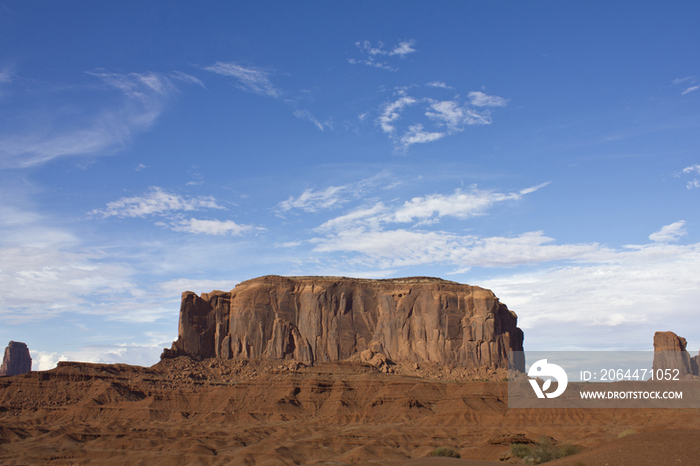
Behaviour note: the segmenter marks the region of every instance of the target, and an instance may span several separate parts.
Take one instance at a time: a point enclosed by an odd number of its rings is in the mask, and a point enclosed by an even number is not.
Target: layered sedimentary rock
[[[294,277],[266,276],[240,283],[231,292],[215,291],[198,296],[192,292],[183,292],[180,312],[178,341],[163,356],[188,355],[197,359],[212,358],[293,359],[312,362],[339,361],[369,349],[394,361],[406,360],[474,367],[508,367],[508,351],[522,351],[523,333],[517,326],[517,316],[489,290],[434,278],[419,277],[383,280],[372,280],[335,277]],[[518,361],[516,368],[524,371],[524,362]]]
[[[21,342],[10,341],[5,350],[2,365],[0,365],[0,376],[11,376],[24,374],[31,371],[32,360],[27,345]]]
[[[668,331],[666,332],[656,332],[654,336],[654,350],[655,352],[653,366],[654,370],[661,369],[678,369],[681,376],[686,375],[698,375],[698,360],[700,356],[696,356],[691,358],[686,349],[687,343],[686,339],[677,335],[673,332]]]

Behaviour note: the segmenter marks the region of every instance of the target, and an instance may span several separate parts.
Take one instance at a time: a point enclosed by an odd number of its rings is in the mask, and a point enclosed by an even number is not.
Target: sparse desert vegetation
[[[511,452],[516,456],[523,459],[523,462],[528,465],[535,465],[545,463],[557,459],[572,455],[579,452],[580,448],[574,445],[566,444],[558,446],[553,444],[552,439],[546,436],[541,436],[539,441],[535,445],[515,444],[511,445]]]
[[[431,454],[431,456],[436,457],[442,457],[461,458],[461,455],[456,451],[450,448],[444,447],[437,447]]]

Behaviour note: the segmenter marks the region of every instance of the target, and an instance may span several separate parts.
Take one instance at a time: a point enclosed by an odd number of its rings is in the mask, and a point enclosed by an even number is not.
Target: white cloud
[[[327,127],[332,130],[334,125],[329,121],[321,122],[317,119],[307,110],[297,110],[293,112],[297,118],[307,120],[313,123],[316,127],[322,131]]]
[[[148,367],[157,362],[164,347],[169,346],[172,342],[172,335],[159,335],[151,343],[143,344],[111,344],[87,346],[82,346],[74,350],[62,353],[37,351],[30,350],[33,358],[33,370],[49,370],[55,368],[59,361],[72,361],[109,364],[126,362],[130,364]]]
[[[384,62],[376,62],[372,59],[364,60],[358,60],[350,58],[346,61],[351,64],[364,64],[370,66],[395,72],[399,70],[389,65]]]
[[[13,74],[11,70],[11,69],[6,67],[1,70],[0,71],[0,84],[7,84],[12,82],[13,78],[12,79]]]
[[[163,226],[177,232],[213,235],[232,235],[236,236],[255,229],[250,225],[239,224],[231,220],[202,220],[194,218],[183,219],[181,212],[199,211],[207,209],[225,209],[217,203],[216,199],[210,196],[187,197],[165,191],[158,187],[152,187],[150,191],[141,196],[127,197],[108,203],[104,209],[96,209],[90,212],[88,216],[105,218],[112,217],[138,217],[143,218],[154,215],[166,217],[170,221],[164,222],[156,222],[156,225]]]
[[[344,230],[354,228],[363,228],[371,230],[378,230],[387,224],[420,221],[423,225],[435,222],[426,222],[427,219],[438,219],[442,217],[450,217],[465,219],[476,216],[484,215],[487,209],[498,203],[521,200],[524,195],[534,192],[548,184],[548,182],[513,193],[502,193],[486,190],[481,190],[474,186],[467,192],[457,189],[452,195],[434,194],[414,198],[397,207],[389,208],[382,202],[377,202],[373,206],[360,208],[325,222],[315,230],[319,232]]]
[[[494,291],[499,298],[518,314],[520,327],[526,330],[526,348],[531,350],[572,349],[588,349],[651,350],[654,331],[671,330],[689,339],[700,332],[700,326],[697,322],[697,303],[700,299],[700,244],[684,246],[657,243],[607,253],[604,261],[596,262],[593,256],[587,263],[553,267],[534,272],[509,274],[477,283]],[[690,352],[697,351],[697,347],[689,347]]]
[[[371,227],[373,230],[379,228],[381,222],[387,221],[387,214],[389,210],[383,203],[379,202],[369,208],[363,208],[357,209],[349,213],[332,219],[325,222],[315,229],[318,231],[326,231],[347,229],[356,225],[359,221],[365,227]]]
[[[14,79],[14,69],[10,67],[3,67],[0,71],[0,97],[2,97],[4,93],[3,91],[3,87],[8,84],[12,83]]]
[[[348,185],[342,186],[330,186],[322,190],[307,189],[302,194],[297,197],[290,196],[287,200],[279,203],[277,208],[284,212],[294,209],[300,209],[306,212],[315,212],[321,209],[326,209],[338,206],[346,201],[341,195],[347,191]]]
[[[57,108],[50,125],[29,127],[19,132],[6,133],[0,132],[0,166],[19,168],[24,168],[38,165],[59,157],[82,155],[93,155],[121,149],[127,145],[134,134],[148,130],[160,115],[165,104],[178,89],[173,80],[183,81],[184,74],[167,76],[156,72],[122,74],[118,73],[88,72],[91,76],[99,78],[107,86],[104,90],[118,90],[121,97],[97,111],[80,110],[64,114]],[[184,82],[193,83],[192,79]]]
[[[483,125],[492,124],[489,114],[480,114],[472,109],[460,105],[455,101],[441,101],[431,103],[430,107],[432,111],[427,111],[426,116],[437,121],[439,125],[446,125],[450,132],[452,133],[463,130],[463,125]]]
[[[32,371],[43,371],[50,370],[56,367],[59,361],[66,361],[68,360],[67,356],[57,353],[46,352],[38,351],[33,351],[29,350],[32,357]]]
[[[393,50],[388,53],[389,56],[398,55],[402,58],[405,58],[405,56],[416,51],[413,47],[416,41],[411,40],[407,41],[403,41],[398,43],[393,49]]]
[[[312,212],[339,207],[352,199],[357,199],[369,190],[379,186],[382,180],[389,176],[387,173],[382,172],[374,176],[356,182],[338,186],[329,186],[320,190],[311,189],[311,188],[305,190],[297,197],[291,196],[286,200],[279,203],[275,208],[280,212],[286,212],[294,209],[298,209],[308,212]],[[389,188],[395,187],[398,184],[392,183]]]
[[[418,143],[426,143],[435,141],[445,136],[445,133],[437,132],[428,132],[423,130],[423,126],[420,124],[409,126],[408,131],[400,137],[399,142],[403,148],[407,149],[410,145]]]
[[[413,48],[415,41],[411,40],[401,41],[389,50],[385,50],[383,42],[379,42],[375,48],[369,41],[359,41],[354,43],[366,58],[360,59],[351,58],[347,61],[351,64],[361,64],[391,71],[397,71],[397,68],[391,66],[385,62],[377,61],[375,57],[382,56],[399,56],[402,60],[409,54],[417,51]]]
[[[682,172],[685,174],[689,174],[694,172],[700,175],[700,164],[697,164],[684,168]],[[695,179],[687,182],[686,186],[688,190],[689,189],[700,188],[700,179]]]
[[[172,78],[186,83],[198,85],[204,89],[207,89],[203,82],[199,79],[193,76],[178,71],[174,71],[170,76]]]
[[[269,79],[271,72],[265,69],[251,66],[245,67],[234,62],[216,62],[215,64],[202,69],[221,75],[233,77],[237,79],[239,88],[243,90],[255,93],[261,95],[276,98],[280,97],[282,93]]]
[[[462,219],[484,214],[490,207],[502,202],[514,202],[546,185],[544,184],[511,193],[500,193],[473,189],[469,192],[456,191],[450,195],[437,194],[417,197],[395,207],[388,206],[382,202],[357,209],[327,221],[315,229],[317,236],[309,240],[317,253],[342,253],[341,260],[349,267],[380,270],[419,265],[454,265],[458,274],[475,267],[499,268],[562,262],[573,262],[577,264],[551,270],[572,270],[578,268],[601,274],[621,275],[620,269],[633,268],[638,274],[647,273],[649,281],[654,274],[657,280],[676,263],[682,270],[697,269],[700,265],[693,262],[700,254],[700,245],[676,246],[663,242],[612,249],[593,243],[556,244],[555,240],[540,231],[530,231],[510,236],[482,236],[443,231],[429,231],[417,229],[391,228],[392,224],[418,221],[418,227],[427,219],[432,220],[447,216]],[[663,228],[649,237],[654,241],[672,241],[685,233],[681,221]],[[616,325],[634,317],[634,313],[600,313],[599,325]],[[644,270],[647,263],[667,263],[663,271]],[[577,274],[572,271],[571,280]],[[596,281],[605,279],[597,276]],[[687,291],[677,289],[682,294]]]
[[[185,278],[169,280],[158,285],[161,291],[178,299],[184,291],[192,291],[198,294],[205,292],[210,292],[214,290],[229,291],[233,289],[239,282],[231,280],[213,280],[201,279],[201,280]]]
[[[401,96],[397,99],[385,102],[380,108],[380,112],[375,121],[384,133],[393,141],[396,148],[406,150],[411,144],[432,142],[464,130],[465,126],[491,124],[492,120],[488,109],[477,110],[468,106],[487,107],[505,106],[508,100],[495,96],[489,96],[481,92],[469,92],[470,103],[461,103],[458,95],[454,99],[440,101],[430,98],[419,98],[408,95],[408,87],[398,88],[395,94]],[[399,131],[399,121],[408,106],[422,105],[424,109],[425,123],[413,121],[408,123],[403,130]],[[430,83],[428,87],[443,87],[444,83]],[[431,130],[427,125],[434,125],[439,130]]]
[[[207,196],[208,197],[200,196],[196,198],[184,197],[173,193],[169,193],[158,187],[152,187],[149,192],[141,196],[127,197],[108,203],[105,209],[96,209],[88,213],[92,216],[100,215],[103,218],[115,216],[123,218],[126,217],[139,217],[143,218],[150,215],[161,215],[173,211],[193,211],[205,209],[224,209],[224,207],[218,205],[213,197]]]
[[[426,86],[431,87],[449,89],[454,89],[453,87],[449,86],[445,83],[440,81],[434,81],[426,84]]]
[[[215,220],[202,220],[191,218],[187,220],[181,220],[177,222],[173,222],[169,227],[174,231],[198,234],[219,235],[240,235],[253,229],[253,226],[238,224],[230,220],[223,221]]]
[[[663,226],[660,230],[649,235],[649,239],[655,242],[668,242],[677,241],[681,236],[685,236],[687,232],[684,227],[685,221],[681,220],[681,221],[673,223],[669,225]]]
[[[138,286],[130,279],[133,273],[132,267],[117,260],[106,260],[104,252],[96,248],[83,247],[80,240],[69,232],[52,225],[52,220],[32,212],[29,205],[9,206],[5,197],[5,205],[0,206],[0,302],[0,320],[9,324],[25,322],[38,319],[47,319],[58,314],[92,307],[89,300],[94,299],[106,301],[117,295],[124,297],[134,296],[140,293]]]
[[[401,113],[405,107],[415,104],[417,100],[411,97],[404,96],[393,102],[389,102],[384,105],[381,115],[379,116],[377,120],[382,130],[386,133],[394,133],[395,127],[391,124],[394,122],[400,117]]]
[[[498,203],[520,200],[523,196],[543,187],[546,183],[513,193],[501,193],[473,188],[467,192],[457,190],[451,195],[436,194],[413,198],[396,207],[388,207],[382,202],[376,202],[373,206],[360,208],[327,221],[314,230],[321,235],[311,240],[316,252],[342,252],[362,255],[358,260],[365,265],[382,268],[426,264],[452,264],[463,268],[477,265],[490,267],[505,266],[582,257],[597,250],[595,245],[569,245],[561,246],[550,244],[553,240],[538,232],[530,232],[514,237],[498,237],[484,238],[441,231],[422,231],[414,228],[436,223],[443,217],[464,219],[485,214],[486,210]],[[417,222],[411,230],[389,228],[391,224]]]
[[[480,107],[506,107],[508,100],[501,97],[495,96],[491,96],[487,95],[482,92],[478,91],[473,91],[468,94],[472,105]]]
[[[532,193],[544,184],[539,186],[527,189],[517,193],[499,193],[491,191],[480,190],[474,187],[468,192],[464,192],[458,189],[451,195],[434,194],[421,197],[417,197],[405,202],[402,207],[396,210],[392,216],[392,221],[404,223],[437,215],[438,217],[451,216],[462,219],[484,214],[486,210],[495,204],[509,201],[520,200],[524,194]]]
[[[548,244],[555,241],[539,232],[529,232],[513,237],[481,237],[469,235],[464,236],[442,231],[421,231],[401,229],[389,230],[371,230],[361,226],[353,228],[341,230],[334,234],[312,240],[316,252],[334,252],[357,253],[363,255],[359,263],[383,268],[435,264],[451,264],[461,268],[477,266],[486,267],[508,267],[569,259],[581,259],[598,252],[598,246],[594,244],[580,244],[560,245]]]
[[[673,81],[673,85],[677,85],[686,82],[690,82],[692,83],[696,81],[696,77],[694,76],[687,76],[687,77],[675,79]]]
[[[687,76],[687,77],[675,79],[673,82],[674,86],[685,83],[688,84],[693,84],[697,82],[697,76]],[[700,89],[700,85],[696,85],[694,86],[688,86],[685,90],[681,92],[681,95],[685,95],[696,90]]]
[[[159,73],[150,72],[141,74],[137,73],[122,74],[118,73],[87,72],[87,74],[97,77],[110,86],[119,90],[132,99],[140,100],[150,104],[152,94],[166,95],[173,92],[177,89],[171,79]]]
[[[696,164],[685,168],[683,169],[683,173],[691,173],[695,172],[699,174],[700,174],[700,164]]]

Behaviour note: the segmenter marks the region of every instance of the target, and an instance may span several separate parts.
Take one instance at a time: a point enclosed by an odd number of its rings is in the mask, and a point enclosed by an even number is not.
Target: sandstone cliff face
[[[2,365],[0,365],[0,376],[11,376],[24,374],[31,371],[32,360],[30,356],[29,350],[26,343],[10,341],[5,350]]]
[[[669,331],[667,332],[656,332],[654,336],[654,349],[655,353],[653,365],[653,369],[679,369],[680,376],[687,375],[698,375],[698,363],[699,356],[691,358],[686,349],[687,343],[686,339]]]
[[[172,349],[164,352],[164,357],[185,354],[199,359],[210,358],[294,359],[312,362],[336,361],[348,358],[369,348],[391,360],[440,363],[471,367],[508,367],[508,351],[522,351],[523,333],[517,326],[517,316],[498,300],[490,290],[432,278],[420,277],[384,280],[369,280],[332,277],[292,277],[266,276],[241,283],[230,292],[215,291],[198,296],[191,292],[183,292],[179,324],[179,336]],[[519,363],[517,367],[524,371],[524,364]]]

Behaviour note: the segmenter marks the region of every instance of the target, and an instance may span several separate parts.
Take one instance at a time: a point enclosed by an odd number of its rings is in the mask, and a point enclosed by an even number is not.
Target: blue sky
[[[696,2],[389,2],[237,2],[203,5],[187,2],[120,2],[116,3],[0,1],[0,320],[0,341],[27,341],[38,369],[49,369],[60,359],[152,365],[176,337],[180,292],[232,289],[237,282],[267,274],[371,277],[434,276],[489,288],[519,315],[527,350],[650,349],[654,330],[672,330],[687,338],[692,354],[700,349],[700,223],[700,66],[698,59],[700,5]]]

